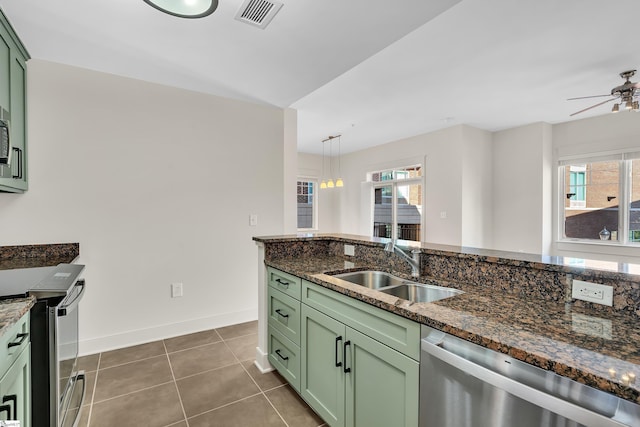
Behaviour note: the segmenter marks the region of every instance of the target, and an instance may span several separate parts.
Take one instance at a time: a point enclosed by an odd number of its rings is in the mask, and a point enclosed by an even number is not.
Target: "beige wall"
[[[281,109],[221,98],[38,60],[28,62],[29,142],[30,190],[22,195],[0,194],[1,245],[80,241],[81,263],[86,263],[87,292],[80,309],[81,353],[87,353],[257,318],[257,250],[251,236],[283,233],[283,160],[285,156],[283,114]],[[184,298],[170,299],[170,283],[184,282]],[[258,214],[258,226],[249,227],[249,214]]]

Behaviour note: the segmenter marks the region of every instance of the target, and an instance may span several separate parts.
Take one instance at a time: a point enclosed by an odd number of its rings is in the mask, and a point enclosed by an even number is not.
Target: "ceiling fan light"
[[[143,0],[144,2],[157,9],[165,13],[175,16],[185,18],[199,18],[207,16],[213,13],[218,8],[218,0]]]
[[[638,112],[640,109],[639,101],[634,101],[633,104],[633,111]]]
[[[614,104],[611,112],[614,113],[620,112],[619,111],[619,104],[615,103],[617,104]]]
[[[625,109],[630,110],[633,108],[633,102],[631,100],[627,100],[625,104]]]

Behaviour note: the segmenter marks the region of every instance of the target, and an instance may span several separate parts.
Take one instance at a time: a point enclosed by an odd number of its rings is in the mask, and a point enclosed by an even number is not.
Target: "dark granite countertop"
[[[355,259],[332,255],[320,256],[315,255],[266,259],[266,264],[375,306],[509,355],[515,358],[640,404],[640,334],[637,317],[628,313],[602,312],[557,301],[543,300],[534,296],[515,296],[481,287],[426,278],[421,281],[465,290],[464,294],[432,303],[414,303],[335,278],[324,273],[364,269],[381,269],[377,266]],[[585,334],[585,325],[600,325],[611,333],[605,338]],[[637,380],[630,384],[623,384],[621,377],[632,373]],[[255,238],[260,242],[291,239],[284,236],[271,238]],[[615,376],[610,374],[615,369]]]
[[[35,297],[30,297],[26,298],[22,298],[6,300],[0,300],[0,336],[3,336],[7,330],[22,318],[22,316],[28,312],[35,303]]]
[[[479,261],[573,274],[581,275],[586,269],[592,273],[597,272],[598,277],[616,280],[621,280],[640,283],[640,264],[623,263],[567,257],[551,256],[468,247],[398,240],[398,245],[402,247],[408,247],[412,249],[419,249],[425,254],[440,255]],[[264,243],[274,243],[316,241],[324,239],[348,244],[367,245],[374,247],[381,247],[390,239],[346,234],[300,233],[299,234],[272,236],[265,236],[253,237],[254,241]]]

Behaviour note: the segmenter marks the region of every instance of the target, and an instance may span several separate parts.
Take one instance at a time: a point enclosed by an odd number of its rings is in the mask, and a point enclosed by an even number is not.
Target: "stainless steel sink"
[[[405,284],[380,290],[382,292],[407,300],[414,302],[431,302],[451,297],[462,293],[462,291],[456,289],[431,285],[408,283]]]
[[[360,271],[345,273],[334,275],[334,277],[362,286],[372,289],[378,289],[393,286],[401,285],[408,282],[407,280],[401,278],[385,272],[368,270],[369,271]]]
[[[372,270],[360,271],[332,275],[335,277],[352,283],[382,292],[413,302],[431,302],[451,297],[463,293],[462,291],[456,289],[427,284],[416,283],[406,279],[401,278],[385,272]]]

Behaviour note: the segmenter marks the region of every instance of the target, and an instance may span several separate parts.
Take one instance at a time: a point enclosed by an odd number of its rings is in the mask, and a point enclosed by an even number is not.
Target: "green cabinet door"
[[[346,337],[348,350],[345,362],[350,372],[345,376],[346,384],[346,427],[417,427],[419,408],[419,363],[412,359],[353,329],[347,327]]]
[[[345,381],[343,369],[343,352],[345,340],[346,328],[344,324],[312,308],[302,304],[301,313],[301,395],[306,401],[330,427],[345,427]]]
[[[30,420],[31,410],[30,403],[31,399],[30,382],[30,344],[22,352],[0,381],[0,404],[4,410],[0,414],[0,420],[19,420],[21,427],[30,427],[31,423]]]
[[[11,165],[0,165],[0,191],[17,192],[24,192],[27,188],[27,168],[26,102],[26,62],[29,56],[23,45],[4,15],[0,9],[0,119],[9,123],[11,149]]]

